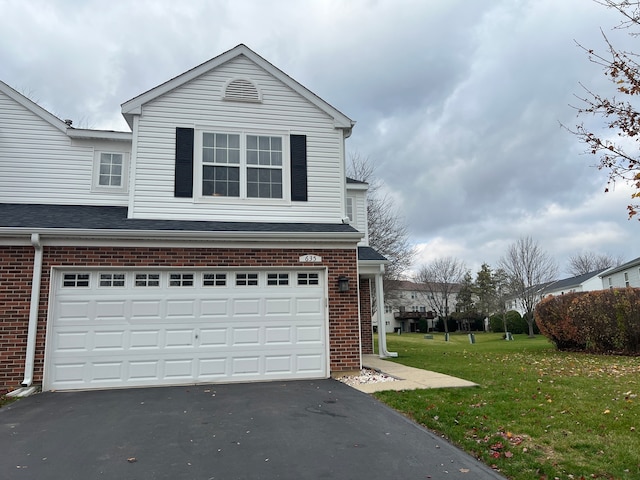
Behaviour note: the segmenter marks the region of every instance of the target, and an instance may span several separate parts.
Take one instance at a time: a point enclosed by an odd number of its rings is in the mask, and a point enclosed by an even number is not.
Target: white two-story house
[[[372,353],[371,291],[382,305],[384,258],[366,244],[366,185],[345,179],[345,143],[355,122],[245,46],[240,45],[122,104],[122,113],[131,131],[117,132],[74,128],[0,81],[0,389],[41,384],[45,391],[199,383],[324,378],[336,372],[360,369],[362,353]],[[381,355],[387,351],[382,337]]]

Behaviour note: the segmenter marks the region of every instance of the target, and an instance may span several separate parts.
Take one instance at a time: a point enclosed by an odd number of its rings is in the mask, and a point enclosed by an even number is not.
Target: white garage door
[[[44,383],[45,390],[82,389],[218,382],[319,378],[328,377],[327,328],[323,271],[234,271],[139,270],[135,271],[62,271],[54,275],[53,308],[47,338]]]

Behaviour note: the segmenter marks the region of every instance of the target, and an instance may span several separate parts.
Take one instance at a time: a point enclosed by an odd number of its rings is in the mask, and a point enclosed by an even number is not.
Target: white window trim
[[[100,149],[102,150],[95,150],[94,155],[92,178],[92,191],[99,192],[126,193],[128,192],[129,174],[129,161],[130,153],[121,151]],[[107,154],[115,154],[122,155],[122,184],[119,186],[107,186],[99,184],[100,172],[100,162],[102,153]]]
[[[219,128],[212,126],[196,126],[194,138],[194,184],[193,188],[194,196],[194,202],[198,203],[235,204],[245,204],[274,205],[291,204],[291,195],[290,172],[291,167],[290,148],[290,132],[263,130],[259,129],[235,130],[227,128]],[[204,133],[236,134],[240,136],[240,163],[227,165],[233,167],[237,165],[240,169],[240,197],[216,196],[204,196],[202,192],[203,161],[202,157],[203,137]],[[248,166],[246,162],[246,139],[247,135],[270,136],[277,136],[282,138],[282,198],[269,198],[247,197],[247,169],[255,166]]]

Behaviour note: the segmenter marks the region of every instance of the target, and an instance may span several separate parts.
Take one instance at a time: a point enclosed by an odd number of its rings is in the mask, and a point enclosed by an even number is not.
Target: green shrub
[[[543,299],[535,309],[535,318],[541,332],[561,350],[583,350],[590,353],[605,353],[634,354],[640,353],[640,289],[627,288],[567,294]]]
[[[507,331],[514,333],[528,333],[528,326],[525,319],[521,316],[519,312],[514,310],[506,311]],[[495,314],[490,317],[490,330],[495,333],[504,332],[503,314]]]

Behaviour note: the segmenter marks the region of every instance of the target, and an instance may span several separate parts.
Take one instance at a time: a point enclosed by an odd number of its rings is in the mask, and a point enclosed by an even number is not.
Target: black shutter
[[[174,193],[175,197],[193,197],[193,165],[194,143],[194,129],[188,128],[183,128],[177,127],[176,132],[175,171],[175,184]]]
[[[307,160],[306,135],[290,135],[291,172],[291,201],[307,201]]]

